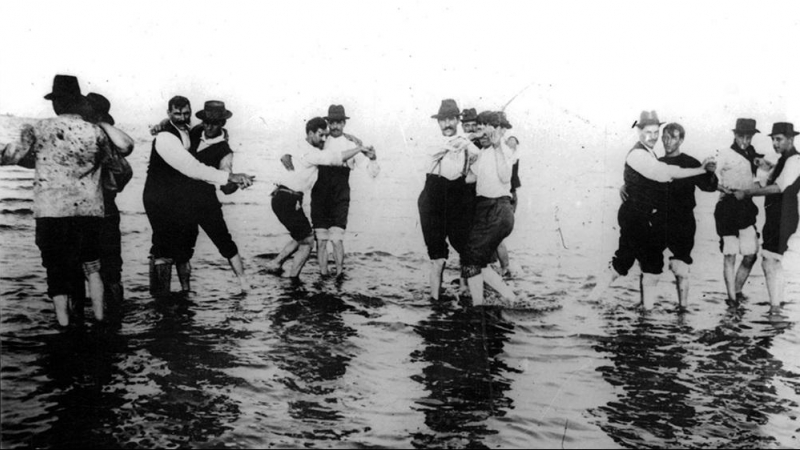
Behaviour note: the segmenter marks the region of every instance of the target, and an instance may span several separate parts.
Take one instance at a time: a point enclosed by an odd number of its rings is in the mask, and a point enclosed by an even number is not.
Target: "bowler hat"
[[[196,113],[196,117],[204,121],[217,121],[226,120],[232,117],[232,112],[226,110],[224,102],[215,100],[205,101],[203,110]]]
[[[110,107],[111,106],[109,100],[101,94],[93,93],[88,93],[86,98],[91,108],[100,122],[104,122],[114,126],[115,122],[113,118],[109,113]]]
[[[773,123],[772,129],[772,133],[768,135],[771,137],[775,135],[781,134],[788,137],[792,137],[800,134],[794,130],[792,123],[784,122]]]
[[[752,135],[760,132],[756,127],[756,120],[752,119],[744,118],[738,118],[736,122],[736,127],[732,131],[737,134],[744,135]]]
[[[641,129],[647,126],[652,125],[656,125],[660,126],[664,124],[664,122],[660,122],[656,112],[654,111],[643,111],[640,113],[640,117],[638,121],[633,125]]]
[[[473,122],[477,121],[477,116],[478,118],[477,112],[475,108],[467,108],[465,109],[464,109],[461,115],[461,121],[464,122]]]
[[[55,75],[53,82],[52,92],[43,97],[47,100],[51,100],[57,98],[77,98],[82,96],[78,82],[78,80],[75,76],[67,75]]]
[[[350,118],[345,115],[345,110],[343,105],[330,105],[328,110],[328,114],[325,118],[326,121],[331,122],[336,122],[346,120]]]
[[[438,114],[430,116],[433,118],[439,119],[450,118],[458,118],[460,114],[460,111],[454,99],[444,99],[441,103]]]

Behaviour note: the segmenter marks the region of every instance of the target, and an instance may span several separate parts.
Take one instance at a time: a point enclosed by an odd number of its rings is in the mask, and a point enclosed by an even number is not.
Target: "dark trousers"
[[[429,257],[433,259],[446,259],[449,254],[447,242],[460,254],[465,252],[474,213],[475,203],[474,184],[465,183],[463,177],[452,181],[437,175],[427,174],[425,186],[418,199],[418,208],[420,216],[420,222]]]

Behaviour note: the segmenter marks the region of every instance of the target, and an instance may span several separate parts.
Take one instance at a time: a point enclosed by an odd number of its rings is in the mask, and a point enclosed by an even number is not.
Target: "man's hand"
[[[165,130],[169,122],[169,119],[164,119],[157,124],[150,127],[150,134],[154,136],[161,132]]]
[[[513,136],[511,136],[506,140],[506,144],[511,150],[516,151],[518,146],[519,142],[517,138]]]
[[[284,167],[287,171],[294,171],[294,168],[292,160],[292,156],[289,154],[284,154],[281,158],[280,160]]]
[[[348,140],[352,142],[357,146],[362,146],[363,144],[361,140],[354,136],[347,133],[343,133],[343,136]]]
[[[363,147],[361,151],[361,152],[371,160],[376,160],[376,152],[373,146],[369,146],[367,147]]]
[[[754,160],[755,165],[759,168],[766,171],[770,171],[773,169],[774,165],[765,158],[763,157],[755,157]]]
[[[723,193],[729,195],[735,194],[733,193],[735,192],[731,189],[723,185],[718,185],[718,190]]]
[[[253,184],[255,177],[246,174],[232,173],[228,176],[228,181],[231,182],[236,183],[240,188],[245,189],[249,187]]]
[[[713,157],[709,157],[704,160],[702,164],[703,169],[707,171],[712,173],[716,171],[716,161]]]
[[[742,200],[746,198],[747,198],[747,194],[745,190],[734,190],[733,193],[737,200]]]

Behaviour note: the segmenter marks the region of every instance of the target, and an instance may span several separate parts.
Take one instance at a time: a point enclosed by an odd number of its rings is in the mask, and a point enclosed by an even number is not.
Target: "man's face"
[[[191,107],[187,105],[180,108],[173,107],[168,110],[168,115],[171,122],[176,125],[183,126],[189,126],[191,119]]]
[[[650,149],[654,148],[658,140],[659,136],[660,126],[654,124],[652,125],[648,125],[644,127],[639,130],[639,138],[640,142]]]
[[[326,139],[328,135],[328,129],[320,129],[316,131],[308,133],[311,145],[317,148],[322,149],[324,148],[324,144]]]
[[[736,144],[740,149],[745,150],[750,146],[753,136],[752,134],[735,134],[735,140]]]
[[[204,133],[207,138],[214,138],[220,135],[222,131],[222,126],[221,122],[211,121],[203,121]]]
[[[492,144],[492,138],[494,127],[486,124],[476,124],[477,131],[482,131],[483,133],[479,139],[479,141],[481,148],[489,148]]]
[[[671,132],[665,132],[662,137],[662,141],[664,146],[666,155],[670,156],[678,154],[681,145],[683,141],[678,130],[671,130]]]
[[[464,132],[467,133],[473,133],[478,130],[478,126],[476,121],[464,121],[466,122],[462,122],[462,127]]]
[[[343,130],[345,126],[345,121],[343,120],[341,121],[332,121],[328,123],[328,127],[330,136],[336,138],[341,137],[343,133]]]
[[[457,127],[459,123],[459,119],[456,117],[438,118],[438,123],[442,132],[445,137],[449,137],[454,136],[457,132]]]
[[[772,136],[772,141],[774,150],[778,153],[781,154],[790,150],[793,146],[793,137],[788,137],[782,134],[777,134]]]

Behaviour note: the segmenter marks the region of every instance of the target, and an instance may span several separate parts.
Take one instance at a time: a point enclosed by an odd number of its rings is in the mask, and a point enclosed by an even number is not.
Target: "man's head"
[[[473,133],[478,130],[477,121],[477,112],[475,108],[467,108],[462,112],[461,119],[462,128],[465,133]]]
[[[639,136],[639,141],[648,148],[653,149],[658,140],[660,127],[663,123],[659,121],[656,111],[641,111],[639,120],[633,124],[637,127]]]
[[[66,114],[79,114],[86,117],[91,115],[91,110],[86,99],[81,93],[77,78],[70,75],[55,75],[53,82],[52,92],[46,95],[44,98],[52,101],[54,110],[57,115]]]
[[[314,117],[306,123],[307,142],[313,146],[322,149],[324,146],[325,141],[328,134],[327,123],[325,119],[321,117]]]
[[[169,100],[167,113],[170,120],[174,125],[181,127],[188,127],[191,122],[191,108],[189,100],[182,96],[175,96]]]
[[[733,130],[736,144],[740,149],[745,150],[751,145],[753,135],[760,132],[756,127],[756,122],[754,119],[742,118],[738,118],[736,122],[736,126]]]
[[[214,138],[220,135],[224,126],[228,118],[232,117],[232,112],[227,110],[224,102],[216,100],[205,101],[204,109],[196,113],[196,117],[200,119],[204,128],[205,136],[208,138]]]
[[[665,150],[666,156],[676,156],[680,154],[680,149],[685,137],[685,130],[680,124],[672,122],[666,125],[663,130],[662,140]]]
[[[442,133],[445,137],[449,137],[453,136],[457,133],[457,129],[459,122],[460,111],[454,99],[443,99],[438,113],[430,117],[437,119],[440,128]]]
[[[346,116],[343,105],[329,105],[328,114],[325,118],[328,124],[330,136],[337,138],[342,136],[346,121],[349,117]]]
[[[103,95],[95,93],[90,93],[85,96],[91,109],[92,113],[90,117],[86,117],[84,118],[93,123],[104,122],[114,126],[115,122],[113,118],[109,113],[111,104],[108,99]]]
[[[800,133],[794,131],[793,124],[786,122],[773,123],[772,133],[769,135],[772,139],[773,147],[777,153],[782,154],[790,150],[794,147],[794,142],[793,144],[794,137]]]
[[[487,148],[491,146],[499,146],[505,133],[506,129],[502,125],[502,117],[499,112],[491,111],[483,111],[478,116],[477,122],[478,124],[478,129],[484,133],[480,139],[481,147],[483,148]]]

